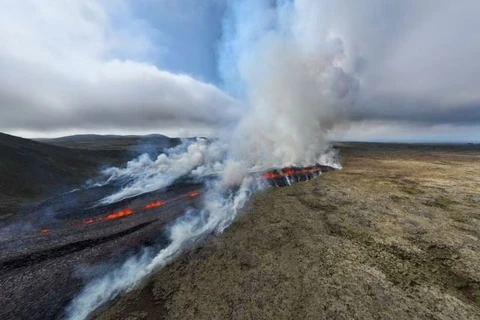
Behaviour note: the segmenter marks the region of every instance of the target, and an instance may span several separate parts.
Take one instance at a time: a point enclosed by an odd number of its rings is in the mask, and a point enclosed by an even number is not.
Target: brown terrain
[[[287,188],[272,188],[254,197],[249,206],[233,225],[222,234],[207,241],[203,246],[190,251],[145,281],[143,286],[128,293],[96,313],[97,319],[381,319],[480,319],[480,149],[478,145],[463,146],[372,144],[340,144],[344,170],[328,173],[315,180],[296,184]]]

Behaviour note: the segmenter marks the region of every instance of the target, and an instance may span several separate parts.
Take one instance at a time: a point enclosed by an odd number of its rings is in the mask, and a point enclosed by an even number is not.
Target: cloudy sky
[[[346,83],[355,89],[348,104],[341,107],[341,118],[331,131],[335,138],[362,140],[377,140],[480,141],[480,18],[480,2],[473,0],[388,0],[345,1],[309,0],[40,0],[0,0],[0,131],[30,137],[85,133],[163,133],[174,135],[214,134],[218,129],[234,124],[250,107],[249,90],[242,66],[246,53],[257,39],[274,29],[278,19],[288,20],[293,12],[312,12],[305,18],[310,39],[326,37],[341,48],[342,82],[333,81],[337,91],[342,92]],[[310,56],[320,58],[328,48],[316,45]],[[291,7],[289,15],[278,7]]]

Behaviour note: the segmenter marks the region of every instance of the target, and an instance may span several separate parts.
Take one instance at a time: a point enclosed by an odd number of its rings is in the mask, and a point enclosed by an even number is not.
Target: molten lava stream
[[[163,201],[156,201],[151,203],[150,203],[144,206],[144,209],[147,210],[163,206],[167,203]]]
[[[284,169],[282,173],[285,175],[293,175],[297,173],[295,169]]]
[[[189,194],[186,196],[190,199],[192,199],[198,197],[200,194],[200,192],[194,192]]]
[[[123,210],[111,213],[104,218],[101,217],[97,218],[92,218],[84,220],[80,223],[87,225],[97,222],[102,221],[107,221],[126,217],[131,215],[135,213],[135,211],[129,208],[124,208]],[[160,207],[165,205],[167,203],[163,201],[157,201],[150,203],[146,204],[142,209],[147,210]]]
[[[279,177],[280,175],[276,173],[272,172],[268,172],[264,174],[263,173],[263,178],[268,179],[273,179]]]
[[[105,218],[99,217],[97,218],[90,218],[82,221],[81,223],[85,225],[87,225],[91,224],[95,222],[101,221]]]
[[[285,168],[278,172],[276,171],[271,171],[267,172],[262,175],[263,178],[269,180],[279,178],[288,177],[296,175],[307,174],[317,174],[320,170],[316,167],[306,167],[304,168],[297,168],[299,169],[293,168]]]
[[[126,208],[120,211],[109,214],[105,219],[106,220],[111,220],[125,217],[133,214],[134,212],[133,210],[129,208]]]

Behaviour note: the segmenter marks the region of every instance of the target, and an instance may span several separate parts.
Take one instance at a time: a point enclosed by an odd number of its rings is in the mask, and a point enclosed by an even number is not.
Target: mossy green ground
[[[271,189],[255,196],[245,211],[225,233],[209,240],[201,247],[189,252],[145,281],[143,286],[118,299],[100,312],[100,319],[480,319],[480,152],[476,150],[462,150],[421,147],[400,148],[394,145],[346,144],[341,147],[345,165],[342,171],[325,174],[316,180],[284,188]]]

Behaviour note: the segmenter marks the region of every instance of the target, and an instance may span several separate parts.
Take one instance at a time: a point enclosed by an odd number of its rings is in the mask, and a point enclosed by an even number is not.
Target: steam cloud
[[[223,61],[233,57],[235,61],[224,62],[225,65],[236,64],[237,74],[232,75],[232,70],[224,70],[226,82],[246,89],[244,93],[251,106],[237,128],[230,144],[236,147],[232,150],[233,157],[254,166],[268,167],[294,165],[309,165],[316,162],[328,147],[327,134],[340,120],[345,108],[352,104],[358,87],[358,80],[347,71],[343,64],[345,53],[342,40],[329,33],[328,29],[322,28],[317,24],[321,19],[321,10],[315,10],[314,1],[278,1],[275,6],[268,2],[249,0],[233,2],[230,14],[231,19],[227,23],[223,49],[227,56]]]

